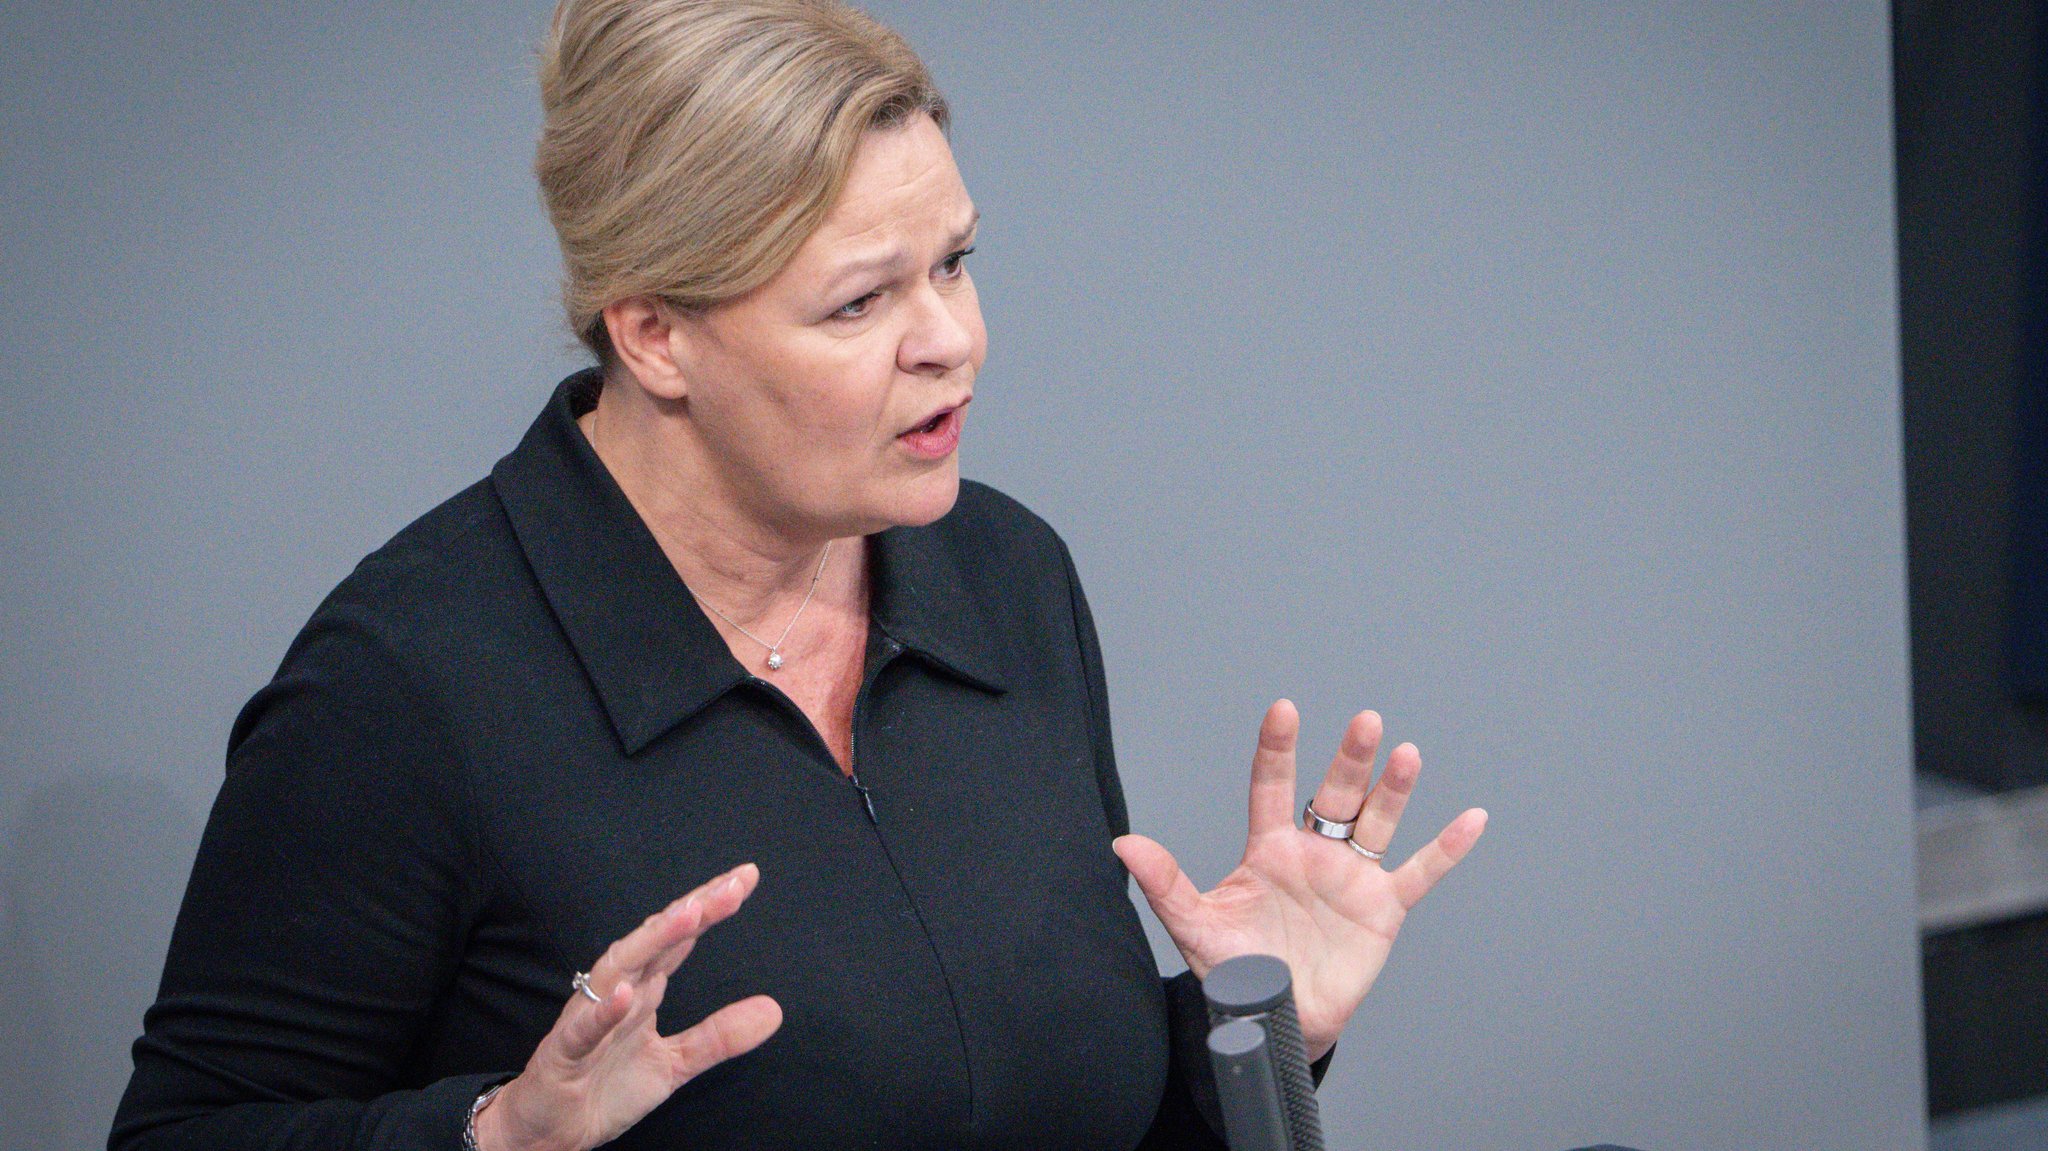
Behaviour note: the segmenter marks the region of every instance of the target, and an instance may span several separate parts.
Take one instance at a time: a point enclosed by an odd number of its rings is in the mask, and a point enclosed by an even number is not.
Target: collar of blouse
[[[519,445],[493,468],[492,483],[542,590],[592,681],[629,756],[750,677],[676,574],[660,546],[576,426],[576,417],[594,403],[598,373],[593,369],[565,378]],[[991,692],[1001,693],[1009,674],[941,520],[939,525],[887,530],[871,538],[871,618],[882,634],[937,668]]]

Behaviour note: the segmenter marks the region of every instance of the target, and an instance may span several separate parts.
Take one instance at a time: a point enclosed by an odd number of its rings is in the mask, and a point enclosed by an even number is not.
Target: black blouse
[[[484,480],[430,512],[370,556],[324,602],[233,727],[227,765],[112,1135],[113,1148],[454,1148],[471,1099],[520,1069],[570,994],[569,978],[648,914],[709,877],[748,859],[761,865],[760,888],[735,918],[711,931],[668,985],[658,1024],[670,1033],[747,994],[774,995],[786,1022],[764,1046],[692,1080],[616,1143],[617,1148],[1048,1148],[1215,1147],[1198,996],[1188,976],[1162,984],[1109,841],[1126,830],[1095,632],[1065,547],[1045,524],[1006,496],[970,482],[942,521],[872,537],[872,626],[854,725],[854,784],[792,701],[736,661],[573,421],[595,401],[596,375],[568,378],[519,446]]]

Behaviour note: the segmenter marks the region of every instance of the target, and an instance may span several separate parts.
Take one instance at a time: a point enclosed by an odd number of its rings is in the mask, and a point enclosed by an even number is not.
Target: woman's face
[[[690,417],[727,489],[753,515],[799,535],[857,536],[895,525],[929,523],[951,508],[959,487],[957,447],[966,406],[987,348],[975,287],[961,261],[973,242],[977,216],[942,132],[930,118],[919,115],[905,125],[866,133],[843,191],[823,223],[777,276],[746,296],[678,321],[674,344]]]

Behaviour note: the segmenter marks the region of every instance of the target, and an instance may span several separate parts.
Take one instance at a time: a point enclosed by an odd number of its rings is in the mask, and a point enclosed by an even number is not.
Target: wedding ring
[[[590,975],[585,972],[576,972],[571,982],[572,989],[595,1003],[602,1004],[603,998],[590,987]]]
[[[1304,828],[1324,837],[1348,841],[1357,821],[1355,817],[1351,821],[1340,822],[1324,819],[1314,810],[1312,800],[1304,809],[1302,819]]]
[[[1376,862],[1383,860],[1386,854],[1384,850],[1376,851],[1365,847],[1353,839],[1347,838],[1346,842],[1355,851],[1368,860]]]

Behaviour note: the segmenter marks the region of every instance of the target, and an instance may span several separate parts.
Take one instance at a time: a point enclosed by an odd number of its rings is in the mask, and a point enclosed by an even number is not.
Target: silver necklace
[[[757,636],[686,586],[698,603],[738,630],[744,636],[769,650],[766,665],[771,670],[779,670],[786,661],[780,650],[797,621],[814,596],[830,554],[832,541],[828,541],[804,599],[776,641],[771,644]]]

